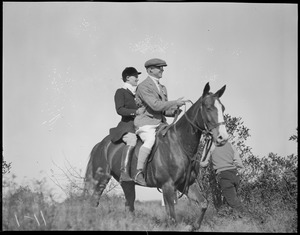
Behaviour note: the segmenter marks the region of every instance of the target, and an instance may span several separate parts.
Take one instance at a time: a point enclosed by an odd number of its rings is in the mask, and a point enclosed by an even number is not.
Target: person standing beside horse
[[[237,196],[237,192],[240,182],[240,174],[237,169],[244,169],[242,161],[238,152],[234,146],[227,140],[224,145],[220,145],[216,143],[213,144],[210,150],[210,153],[205,161],[200,163],[200,166],[206,167],[211,159],[212,163],[214,171],[215,169],[217,183],[218,183],[221,189],[222,194],[230,207],[241,217],[244,213],[244,208],[240,200]]]
[[[134,119],[138,111],[138,108],[135,101],[135,94],[138,81],[138,75],[142,73],[138,71],[133,67],[126,67],[122,73],[122,79],[124,83],[123,87],[118,89],[115,93],[114,99],[116,112],[122,117],[117,127],[110,129],[110,135],[112,143],[123,141],[126,145],[123,150],[121,162],[121,169],[120,182],[125,181],[130,181],[132,180],[129,175],[129,163],[130,165],[129,157],[136,144],[137,138],[135,132]]]
[[[146,186],[144,175],[144,164],[155,142],[156,129],[161,124],[166,122],[165,116],[174,117],[177,109],[186,103],[182,98],[168,102],[167,91],[166,87],[160,84],[160,80],[162,76],[164,69],[167,65],[165,61],[157,58],[153,58],[145,62],[145,66],[148,76],[145,80],[138,85],[136,95],[136,100],[138,107],[140,107],[143,112],[137,115],[134,120],[134,124],[136,128],[136,134],[140,137],[143,142],[138,154],[137,169],[137,173],[135,177],[135,182],[143,186]]]

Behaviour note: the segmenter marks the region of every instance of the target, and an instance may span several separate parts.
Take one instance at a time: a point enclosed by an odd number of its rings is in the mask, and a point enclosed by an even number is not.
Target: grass
[[[165,207],[161,207],[161,201],[135,202],[135,211],[134,215],[125,211],[125,200],[122,195],[104,195],[101,197],[99,207],[90,206],[89,199],[75,194],[70,195],[67,199],[62,202],[56,202],[46,190],[33,190],[23,186],[19,186],[7,192],[3,197],[2,218],[2,230],[7,231],[19,230],[23,231],[44,230],[59,230],[70,231],[77,230],[86,231],[90,230],[113,231],[190,231],[191,225],[200,214],[196,207],[186,199],[180,199],[175,208],[178,222],[176,225],[168,223]],[[247,218],[237,219],[230,216],[224,217],[218,217],[212,204],[211,203],[206,213],[201,228],[197,231],[205,232],[297,232],[297,208],[287,208],[274,202],[269,210],[264,210],[262,205],[258,204],[252,207],[254,212],[253,216]]]

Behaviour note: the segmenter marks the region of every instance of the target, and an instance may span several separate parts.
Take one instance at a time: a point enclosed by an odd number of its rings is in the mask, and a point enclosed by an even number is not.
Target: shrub
[[[240,188],[240,195],[243,201],[254,217],[258,219],[263,223],[264,223],[279,214],[288,214],[292,217],[289,218],[289,226],[285,225],[288,232],[293,232],[297,231],[297,207],[298,189],[297,185],[298,159],[296,155],[292,155],[285,157],[281,157],[276,154],[271,153],[266,157],[260,158],[252,156],[244,160],[246,170],[243,175]],[[282,222],[282,220],[275,220],[278,222]]]
[[[34,192],[27,186],[20,186],[13,192],[11,192],[3,198],[3,230],[43,230],[51,227],[51,222],[50,218],[53,211],[53,207],[50,203],[46,201],[42,192]]]

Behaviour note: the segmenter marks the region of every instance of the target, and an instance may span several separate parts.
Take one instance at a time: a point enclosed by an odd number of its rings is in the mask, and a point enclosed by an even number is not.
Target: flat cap
[[[166,62],[164,60],[156,58],[152,58],[154,59],[151,59],[145,62],[145,67],[147,68],[151,66],[167,66]]]

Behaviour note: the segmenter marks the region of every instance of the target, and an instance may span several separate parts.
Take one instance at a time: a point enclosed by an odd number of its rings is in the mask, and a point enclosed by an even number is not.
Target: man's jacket
[[[143,108],[144,110],[142,113],[137,115],[134,120],[134,124],[137,128],[146,125],[155,125],[166,122],[165,116],[172,117],[174,116],[174,113],[177,108],[176,101],[168,101],[167,90],[165,86],[161,85],[161,90],[159,90],[153,80],[149,76],[145,80],[138,85],[136,93],[136,101],[139,108]]]

